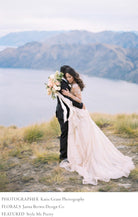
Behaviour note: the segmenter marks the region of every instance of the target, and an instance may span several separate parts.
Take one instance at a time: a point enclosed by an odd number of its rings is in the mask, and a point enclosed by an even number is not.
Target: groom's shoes
[[[61,161],[59,165],[60,165],[61,168],[63,165],[69,164],[69,162],[67,158],[62,160]]]
[[[69,163],[68,159],[66,158],[65,159],[61,159],[60,158],[59,163]]]
[[[59,165],[61,168],[65,168],[66,170],[71,171],[70,164],[67,158],[63,160],[62,160]]]
[[[63,158],[65,159],[59,159],[59,163],[63,162],[64,161],[65,162],[69,162],[67,158]]]

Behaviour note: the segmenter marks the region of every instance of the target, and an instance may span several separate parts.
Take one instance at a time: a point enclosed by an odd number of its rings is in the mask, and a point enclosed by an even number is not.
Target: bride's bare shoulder
[[[79,85],[77,83],[73,83],[75,84],[72,84],[72,89],[80,89]]]
[[[76,83],[74,83],[71,88],[71,92],[76,96],[81,99],[81,90],[78,84]]]

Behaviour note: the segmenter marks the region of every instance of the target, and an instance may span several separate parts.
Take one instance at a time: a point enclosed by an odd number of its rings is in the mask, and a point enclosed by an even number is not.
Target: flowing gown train
[[[111,179],[115,179],[119,178],[123,176],[128,177],[131,170],[133,170],[135,167],[131,158],[122,154],[105,135],[95,123],[91,118],[87,109],[80,109],[73,107],[72,102],[59,93],[58,92],[58,96],[61,102],[67,104],[70,110],[70,115],[68,121],[69,130],[68,133],[68,159],[69,163],[63,166],[66,170],[78,172],[83,178],[83,184],[88,184],[97,185],[98,180],[107,182]]]

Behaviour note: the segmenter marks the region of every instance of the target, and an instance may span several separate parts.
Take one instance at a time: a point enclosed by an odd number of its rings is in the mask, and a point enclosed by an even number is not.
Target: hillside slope
[[[0,67],[12,68],[45,69],[50,69],[55,70],[59,69],[62,64],[70,65],[81,73],[86,74],[93,76],[115,79],[120,79],[138,83],[138,48],[129,49],[125,49],[118,46],[97,43],[93,44],[58,44],[50,45],[46,43],[32,42],[33,43],[28,43],[18,48],[12,48],[6,49],[0,53]]]

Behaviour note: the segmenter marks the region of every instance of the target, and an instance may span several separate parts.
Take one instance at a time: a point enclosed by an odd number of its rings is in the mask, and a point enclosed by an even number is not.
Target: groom
[[[67,149],[68,131],[68,120],[67,120],[69,116],[69,109],[67,105],[63,102],[62,106],[58,97],[57,98],[56,115],[57,118],[60,125],[61,132],[60,139],[60,161],[64,162],[68,162],[67,157]],[[67,69],[72,68],[69,66],[65,65],[60,68],[60,73],[61,71],[64,75],[64,77],[61,82],[61,90],[59,91],[62,95],[62,91],[64,88],[64,90],[68,89],[70,91],[71,88],[70,87],[66,79],[65,78],[65,74]],[[81,109],[83,108],[83,103],[79,103],[66,96],[63,96],[71,100],[73,104],[73,106],[77,107]],[[63,120],[65,119],[65,117],[67,121]],[[63,105],[64,103],[64,107]],[[66,117],[65,116],[66,114]]]

